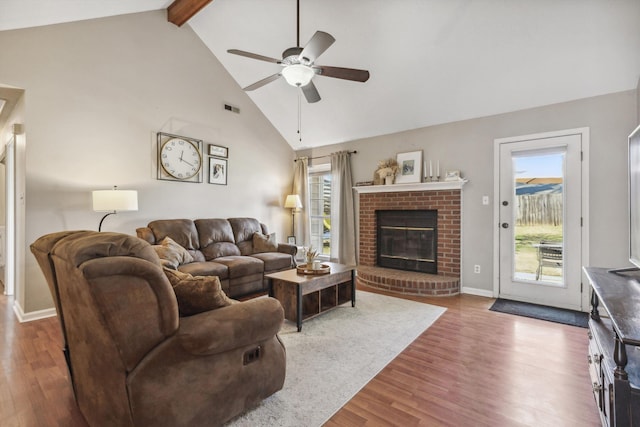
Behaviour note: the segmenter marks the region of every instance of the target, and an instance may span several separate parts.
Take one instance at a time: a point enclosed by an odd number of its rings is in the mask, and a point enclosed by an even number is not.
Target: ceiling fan
[[[282,54],[282,60],[236,49],[230,49],[226,52],[233,54],[277,64],[283,67],[281,71],[256,82],[244,88],[245,91],[252,91],[278,79],[282,76],[292,86],[300,87],[308,103],[318,102],[321,98],[312,80],[315,75],[330,77],[353,81],[364,82],[369,79],[369,71],[356,69],[318,65],[314,61],[335,42],[335,38],[323,31],[316,31],[304,48],[300,47],[299,24],[299,0],[297,0],[297,46],[286,49]]]

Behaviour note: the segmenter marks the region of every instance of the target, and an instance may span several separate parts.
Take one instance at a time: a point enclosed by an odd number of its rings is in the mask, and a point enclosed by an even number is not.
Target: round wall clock
[[[184,137],[162,133],[158,133],[158,179],[192,182],[202,182],[202,141]]]

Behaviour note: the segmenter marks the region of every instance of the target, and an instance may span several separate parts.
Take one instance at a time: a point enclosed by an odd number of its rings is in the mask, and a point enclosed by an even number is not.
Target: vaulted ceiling
[[[294,149],[331,144],[438,124],[485,116],[632,89],[637,86],[640,75],[640,1],[634,0],[535,0],[360,0],[300,0],[300,42],[303,46],[318,29],[330,33],[337,41],[317,60],[318,64],[366,69],[372,74],[365,84],[318,76],[313,80],[322,98],[320,102],[308,104],[298,89],[279,79],[248,94]],[[212,0],[185,0],[205,6],[187,22],[242,88],[281,70],[279,65],[229,54],[226,50],[234,48],[280,59],[283,50],[296,45],[296,0]],[[165,0],[1,0],[0,5],[0,31],[166,8],[173,2]],[[296,132],[301,123],[302,142]]]

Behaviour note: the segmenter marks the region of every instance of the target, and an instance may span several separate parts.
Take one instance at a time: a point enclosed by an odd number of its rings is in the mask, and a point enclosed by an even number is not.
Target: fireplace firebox
[[[377,224],[377,266],[382,267],[437,274],[437,210],[377,210],[376,214]]]

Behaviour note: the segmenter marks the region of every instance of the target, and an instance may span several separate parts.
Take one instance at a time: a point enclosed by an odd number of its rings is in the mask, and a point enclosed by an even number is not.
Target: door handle
[[[502,228],[506,229],[509,228],[509,224],[505,222],[501,224]]]

